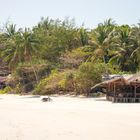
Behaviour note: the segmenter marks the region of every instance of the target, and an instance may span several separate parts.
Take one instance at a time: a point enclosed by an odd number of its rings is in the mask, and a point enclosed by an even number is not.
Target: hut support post
[[[136,98],[136,83],[134,86],[134,98]]]
[[[107,84],[107,92],[106,97],[108,101],[109,99],[109,84]]]
[[[113,87],[114,91],[114,103],[116,100],[116,86],[114,82],[114,89]]]

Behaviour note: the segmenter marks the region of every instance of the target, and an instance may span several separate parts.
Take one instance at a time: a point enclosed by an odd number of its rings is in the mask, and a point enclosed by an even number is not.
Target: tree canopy
[[[140,70],[140,65],[140,24],[132,26],[126,25],[119,25],[111,19],[106,20],[105,22],[101,23],[95,28],[91,29],[87,29],[83,26],[79,27],[76,26],[74,19],[69,19],[67,18],[63,21],[58,19],[54,20],[49,18],[42,18],[40,22],[35,26],[31,29],[27,28],[23,29],[17,29],[15,24],[6,24],[3,31],[1,31],[0,36],[0,60],[5,63],[6,67],[7,65],[12,74],[18,73],[20,69],[24,75],[18,78],[18,84],[27,84],[36,81],[33,85],[34,89],[44,78],[49,78],[49,77],[55,69],[59,73],[63,72],[62,76],[66,77],[70,70],[73,76],[69,79],[72,83],[68,83],[73,87],[73,91],[77,92],[77,87],[83,84],[87,86],[88,90],[84,90],[81,92],[89,92],[89,88],[101,80],[100,75],[101,75],[107,72],[110,73],[134,73]],[[27,78],[27,75],[35,78]],[[84,82],[89,83],[89,85],[84,84]],[[62,79],[58,82],[67,80]],[[96,72],[97,66],[98,70]],[[66,76],[64,73],[66,71]],[[24,76],[26,74],[26,79]],[[59,88],[64,90],[64,88]],[[59,89],[58,87],[55,89]]]

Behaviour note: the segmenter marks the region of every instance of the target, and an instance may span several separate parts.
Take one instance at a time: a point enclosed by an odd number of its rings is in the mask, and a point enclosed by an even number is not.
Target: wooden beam
[[[134,85],[134,96],[136,99],[136,85]]]
[[[116,93],[116,87],[114,82],[114,98],[116,95],[115,96]]]

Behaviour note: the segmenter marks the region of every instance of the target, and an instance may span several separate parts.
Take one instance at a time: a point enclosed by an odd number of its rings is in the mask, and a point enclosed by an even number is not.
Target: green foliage
[[[102,75],[105,71],[105,65],[103,64],[95,64],[91,62],[86,62],[84,63],[80,66],[78,70],[75,78],[76,82],[76,89],[77,93],[83,94],[87,94],[88,95],[90,91],[91,87],[99,82],[101,82]]]
[[[0,89],[0,94],[6,94],[11,92],[12,91],[14,90],[9,86],[7,86],[3,89]]]
[[[63,72],[59,72],[55,70],[50,74],[50,76],[43,79],[42,79],[36,87],[34,93],[37,94],[59,94],[60,90],[61,91],[65,92],[72,91],[74,90],[73,83],[74,71],[70,70],[65,71]]]
[[[82,46],[88,45],[89,37],[87,30],[83,28],[79,29],[80,38]]]
[[[65,19],[64,21],[60,21],[59,19],[55,20],[49,19],[50,18],[45,19],[43,18],[39,24],[33,30],[36,37],[37,39],[38,37],[41,43],[40,46],[41,49],[42,47],[41,53],[43,58],[44,58],[51,62],[57,62],[60,55],[66,51],[67,50],[71,50],[80,46],[81,44],[80,35],[77,28],[76,28],[74,24],[74,20]]]
[[[83,62],[87,60],[87,59],[91,54],[90,50],[85,49],[89,46],[83,46],[85,47],[81,47],[71,50],[73,51],[68,51],[60,57],[60,59],[62,62],[64,66],[65,67],[72,68],[76,68]]]
[[[16,68],[15,73],[17,77],[17,81],[19,81],[21,85],[21,87],[23,92],[28,92],[34,89],[34,87],[36,84],[36,77],[34,73],[34,70],[35,68],[36,73],[38,77],[38,80],[42,79],[42,77],[44,77],[48,75],[49,75],[50,71],[51,71],[51,67],[49,63],[47,64],[42,61],[37,61],[35,62],[31,65],[30,63],[20,63],[20,65]],[[33,70],[32,65],[34,66],[34,69]]]
[[[132,27],[128,25],[124,25],[120,26],[115,23],[112,19],[107,20],[103,23],[100,23],[95,29],[88,30],[83,27],[76,27],[74,19],[67,18],[63,21],[58,19],[54,20],[49,18],[42,18],[40,22],[32,29],[27,28],[23,29],[16,29],[15,24],[10,24],[8,23],[4,29],[0,34],[0,65],[4,70],[0,70],[1,72],[5,71],[5,67],[13,74],[13,72],[16,76],[12,82],[16,91],[19,92],[34,90],[35,94],[49,94],[63,92],[72,92],[88,94],[90,91],[90,87],[101,81],[102,74],[107,73],[115,74],[132,73],[139,71],[140,67],[140,24]],[[55,69],[58,71],[51,71]]]
[[[14,93],[19,94],[23,93],[22,92],[22,87],[20,83],[19,83],[17,84],[16,85],[14,89],[13,88],[14,92]]]
[[[97,83],[101,81],[101,77],[103,72],[104,72],[105,68],[104,64],[94,64],[90,62],[85,62],[80,66],[78,70],[67,70],[62,72],[54,71],[52,72],[50,76],[45,78],[46,79],[42,79],[38,85],[36,86],[35,91],[34,93],[39,94],[54,94],[54,93],[58,94],[60,91],[64,93],[69,92],[75,92],[81,94],[87,94],[90,92],[90,88]]]

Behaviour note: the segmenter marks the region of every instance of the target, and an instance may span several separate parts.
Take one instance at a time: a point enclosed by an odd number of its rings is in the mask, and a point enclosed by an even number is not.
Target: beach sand
[[[0,95],[0,140],[140,140],[140,104],[133,103],[112,103],[107,101],[103,98],[90,98],[70,97],[60,96],[54,97],[50,97],[54,100],[51,102],[42,102],[40,97],[36,96],[29,96],[7,95]]]

